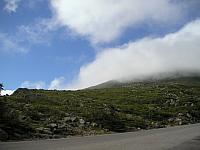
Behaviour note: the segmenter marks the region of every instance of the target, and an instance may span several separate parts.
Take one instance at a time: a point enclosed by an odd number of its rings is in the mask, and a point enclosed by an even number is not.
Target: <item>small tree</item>
[[[0,94],[1,96],[1,91],[2,91],[4,86],[2,85],[4,84],[0,83]]]

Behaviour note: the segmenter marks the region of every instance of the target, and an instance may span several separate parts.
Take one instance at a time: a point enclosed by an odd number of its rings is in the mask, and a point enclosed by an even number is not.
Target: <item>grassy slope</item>
[[[69,135],[98,134],[100,133],[115,132],[134,131],[138,129],[145,129],[163,127],[170,125],[175,125],[193,123],[200,121],[200,77],[187,77],[177,79],[136,83],[122,84],[118,86],[110,86],[109,88],[97,89],[89,89],[77,91],[58,91],[38,90],[18,89],[12,96],[0,97],[0,131],[4,133],[4,137],[1,137],[1,140],[16,140],[28,138],[48,138],[65,137]]]

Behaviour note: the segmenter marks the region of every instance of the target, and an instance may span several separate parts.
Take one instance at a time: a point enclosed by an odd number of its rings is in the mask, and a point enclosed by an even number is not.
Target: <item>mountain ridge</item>
[[[169,82],[167,83],[174,82],[187,82],[187,85],[190,81],[194,80],[200,83],[200,74],[192,74],[194,75],[182,76],[180,75],[168,77],[163,77],[159,79],[160,78],[150,77],[145,79],[129,80],[121,80],[123,81],[117,80],[112,80],[98,84],[94,86],[92,86],[86,89],[96,89],[111,88],[128,87],[135,86],[139,84],[145,84],[160,83]]]

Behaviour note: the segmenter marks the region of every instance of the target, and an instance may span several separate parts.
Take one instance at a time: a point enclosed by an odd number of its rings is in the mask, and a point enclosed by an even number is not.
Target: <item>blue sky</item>
[[[25,40],[25,43],[19,45],[23,47],[29,52],[20,52],[11,49],[1,50],[0,52],[1,60],[0,60],[4,70],[1,74],[1,82],[3,82],[6,88],[10,89],[14,89],[18,87],[25,81],[29,81],[33,82],[42,81],[49,82],[58,76],[65,76],[66,80],[69,81],[78,73],[80,66],[84,63],[91,61],[95,54],[95,52],[88,42],[84,39],[72,38],[66,36],[65,30],[61,28],[57,31],[50,33],[51,40],[43,43],[30,43]],[[17,36],[18,32],[20,26],[34,24],[37,19],[43,18],[47,18],[51,17],[51,11],[49,10],[47,1],[37,2],[40,4],[35,4],[34,8],[27,8],[26,4],[20,4],[15,12],[8,13],[3,9],[5,4],[2,0],[0,4],[1,9],[0,18],[1,18],[0,31],[8,36],[8,38]]]
[[[0,0],[0,62],[1,66],[0,81],[4,83],[5,89],[9,89],[13,90],[20,87],[35,88],[56,89],[81,88],[94,85],[109,80],[120,78],[125,78],[136,74],[140,75],[141,70],[136,67],[132,66],[134,73],[120,73],[123,72],[131,72],[129,67],[128,71],[120,68],[125,68],[134,62],[140,64],[144,57],[136,58],[137,54],[133,54],[132,58],[119,58],[121,55],[114,57],[117,51],[122,52],[122,56],[133,45],[132,51],[136,51],[136,47],[147,38],[152,42],[164,38],[172,33],[184,32],[185,26],[194,26],[188,24],[199,20],[200,14],[200,4],[199,0],[193,0],[189,1],[183,0],[150,0],[148,4],[143,0],[130,0],[124,1],[120,0],[116,2],[112,0],[86,0],[86,2],[79,0],[71,1],[67,0]],[[153,64],[152,71],[156,68],[158,64]],[[179,66],[175,69],[177,70],[183,66]],[[170,72],[175,70],[166,70]],[[109,60],[109,62],[103,61],[104,60]]]

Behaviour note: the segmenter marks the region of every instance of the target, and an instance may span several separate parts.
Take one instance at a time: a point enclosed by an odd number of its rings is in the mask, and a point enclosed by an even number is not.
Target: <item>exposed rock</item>
[[[182,113],[178,113],[178,116],[183,116],[183,114]]]
[[[84,121],[81,117],[81,119],[79,119],[79,123],[81,124],[85,124],[85,119]]]
[[[188,118],[192,118],[192,116],[188,113],[186,115]]]
[[[174,118],[169,118],[168,120],[169,122],[173,122],[174,120]]]
[[[96,127],[98,124],[94,122],[92,122],[91,125],[92,127]]]
[[[79,127],[84,127],[85,125],[85,119],[84,121],[81,117],[81,119],[79,119]]]
[[[182,125],[182,119],[180,118],[176,118],[175,121],[178,125]]]
[[[52,134],[52,131],[51,133],[50,128],[38,127],[40,128],[36,128],[36,131],[40,133],[47,134]]]
[[[49,127],[52,128],[56,128],[57,126],[57,124],[53,123],[49,124]]]

